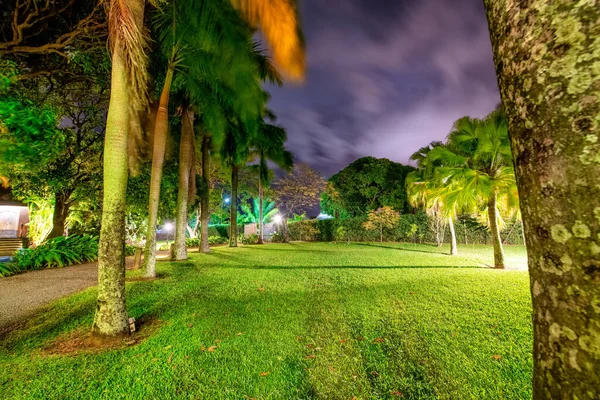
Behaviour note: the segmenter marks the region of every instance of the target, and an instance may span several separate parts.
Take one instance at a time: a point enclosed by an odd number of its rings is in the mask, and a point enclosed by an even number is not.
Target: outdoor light
[[[227,197],[224,199],[225,203],[229,203],[230,199],[231,198]]]
[[[278,224],[282,221],[282,217],[279,215],[275,215],[273,219],[276,224]]]

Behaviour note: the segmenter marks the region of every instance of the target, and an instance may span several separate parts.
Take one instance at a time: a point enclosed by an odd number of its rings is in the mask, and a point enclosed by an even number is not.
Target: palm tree
[[[147,278],[155,276],[156,236],[155,226],[157,221],[161,174],[166,142],[168,123],[168,106],[173,77],[176,71],[183,82],[181,88],[197,88],[201,86],[191,84],[191,81],[199,81],[215,90],[216,81],[220,89],[225,88],[234,95],[229,97],[230,105],[229,110],[237,116],[240,123],[247,125],[252,123],[263,110],[264,99],[258,78],[263,54],[251,40],[252,32],[235,10],[226,8],[221,1],[213,0],[199,1],[172,1],[166,5],[164,10],[160,10],[156,19],[156,28],[161,39],[161,49],[167,60],[166,78],[162,91],[155,123],[151,182],[150,186],[148,228],[144,264]],[[190,93],[191,100],[196,100],[196,106],[203,112],[203,98],[198,99],[198,94]]]
[[[270,222],[273,218],[279,211],[274,201],[269,201],[263,202],[262,209],[260,209],[260,200],[256,198],[252,198],[252,205],[244,204],[240,207],[244,213],[238,218],[238,222],[243,223],[252,223],[259,224],[259,222],[266,223]]]
[[[500,230],[501,217],[499,211],[499,199],[506,199],[505,204],[515,204],[514,200],[507,201],[516,194],[516,184],[506,118],[501,110],[496,110],[482,120],[464,117],[456,121],[445,145],[433,147],[427,156],[428,162],[442,164],[435,170],[442,182],[446,182],[447,190],[444,197],[449,204],[455,204],[464,209],[475,211],[479,206],[487,214],[494,250],[494,268],[504,268],[505,266]]]
[[[191,106],[184,102],[181,111],[182,115],[181,120],[181,134],[179,150],[179,174],[178,191],[175,232],[174,249],[172,256],[174,260],[187,260],[186,234],[188,207],[190,197],[195,195],[195,151],[194,124],[194,112]]]
[[[94,334],[113,335],[129,331],[125,301],[125,259],[124,255],[125,217],[125,204],[128,169],[127,151],[133,146],[128,146],[139,131],[138,115],[147,107],[146,38],[143,31],[145,0],[108,0],[109,23],[108,28],[112,62],[111,93],[106,129],[104,152],[104,191],[102,225],[100,237],[98,269],[99,273],[98,298],[93,327]],[[291,2],[284,0],[233,0],[235,5],[252,24],[259,24],[265,35],[281,68],[291,76],[299,78],[304,74],[304,47],[300,32],[296,9]]]
[[[106,125],[103,168],[104,172],[104,187],[103,208],[98,259],[98,300],[92,330],[97,335],[115,335],[129,332],[128,318],[125,301],[125,203],[128,174],[128,144],[131,135],[137,134],[138,114],[146,107],[146,40],[143,30],[144,8],[145,4],[144,0],[111,1],[109,5],[109,39],[112,62],[111,85],[111,93]]]
[[[259,200],[258,209],[260,213],[258,220],[258,243],[263,244],[263,215],[264,186],[270,185],[269,170],[267,160],[274,162],[281,168],[289,172],[293,165],[293,158],[292,154],[284,149],[284,144],[287,139],[287,134],[285,129],[275,125],[267,124],[263,122],[257,134],[253,139],[251,143],[252,148],[251,153],[252,158],[258,157],[259,161],[258,167],[259,171],[258,187],[259,189]]]
[[[444,181],[436,169],[442,166],[440,160],[433,161],[428,158],[429,153],[436,147],[444,146],[443,142],[435,141],[421,148],[411,156],[411,160],[417,161],[417,171],[410,172],[406,179],[406,184],[409,202],[414,206],[423,206],[429,216],[435,218],[447,218],[449,228],[451,235],[451,247],[450,254],[454,255],[458,254],[454,224],[454,220],[456,217],[456,204],[450,201],[448,194],[453,192],[453,188],[449,183]]]

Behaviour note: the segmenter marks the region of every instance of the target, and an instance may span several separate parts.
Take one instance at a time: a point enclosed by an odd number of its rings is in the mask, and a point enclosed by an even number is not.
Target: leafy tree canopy
[[[414,168],[384,158],[380,159],[372,157],[364,157],[355,161],[329,179],[329,186],[322,198],[322,210],[329,214],[342,216],[363,214],[386,206],[405,212],[409,210],[409,206],[404,182],[408,173],[414,170]]]

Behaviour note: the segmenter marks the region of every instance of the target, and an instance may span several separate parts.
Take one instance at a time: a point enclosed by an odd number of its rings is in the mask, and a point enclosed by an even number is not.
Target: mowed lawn
[[[442,254],[449,249],[410,244],[369,244],[298,243],[213,249],[210,255],[192,253],[189,262],[159,262],[160,280],[127,283],[129,314],[143,320],[155,319],[154,331],[145,341],[122,349],[95,353],[60,355],[46,352],[56,339],[91,327],[97,289],[93,288],[54,303],[21,328],[4,337],[0,350],[0,398],[13,399],[252,399],[527,399],[531,398],[532,346],[531,310],[527,271],[497,271],[484,267],[492,261],[491,246],[462,246],[458,257]],[[505,250],[511,264],[525,264],[525,248],[510,247]],[[141,273],[128,271],[128,279]]]

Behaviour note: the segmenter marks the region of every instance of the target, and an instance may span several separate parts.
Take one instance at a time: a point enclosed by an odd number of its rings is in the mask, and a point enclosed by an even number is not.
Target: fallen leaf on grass
[[[411,294],[411,295],[416,293],[412,291],[408,293]]]
[[[296,336],[296,338],[298,341],[302,341],[302,337],[298,336]]]
[[[345,343],[347,340],[348,339],[340,339],[340,343]]]
[[[335,368],[331,366],[328,366],[328,369],[332,371],[335,371]]]
[[[214,342],[216,343],[218,343],[222,340],[218,339],[215,339]]]
[[[167,363],[170,364],[171,364],[173,355],[175,353],[171,353],[168,359]]]
[[[256,400],[256,398],[250,397],[246,395],[244,395],[244,398],[247,400]]]
[[[193,327],[193,323],[189,323],[191,324],[188,324],[188,328],[192,328]]]
[[[305,356],[305,359],[313,359],[316,357],[313,355],[309,355]]]
[[[154,358],[150,361],[153,362],[159,361],[158,360],[158,358]]]
[[[376,371],[372,371],[371,373],[372,375],[377,377],[378,375],[379,377],[379,373]]]
[[[355,339],[359,341],[363,341],[366,339],[363,337],[359,337]]]
[[[201,346],[200,350],[203,351],[207,350],[206,349],[205,346]]]
[[[271,373],[267,371],[265,372],[261,372],[260,375],[262,377],[264,377],[270,374]]]
[[[265,289],[262,287],[261,287],[257,289],[258,291],[263,292]]]
[[[314,350],[319,351],[323,350],[322,349],[321,347],[315,347]]]
[[[492,358],[496,360],[498,360],[502,358],[502,356],[498,355],[493,355]]]
[[[165,347],[163,348],[165,349],[170,349],[174,346],[173,345],[169,345]]]
[[[207,351],[209,352],[213,352],[219,347],[217,346],[211,346],[209,347],[208,347]]]
[[[399,391],[392,391],[391,394],[399,397],[403,397],[403,393]]]
[[[372,341],[373,344],[379,343],[383,343],[384,341],[384,339],[380,337],[377,338]]]
[[[314,345],[312,344],[307,344],[307,347],[311,349],[315,348],[314,347]]]
[[[244,335],[243,334],[243,332],[239,332],[235,335],[238,336]]]

